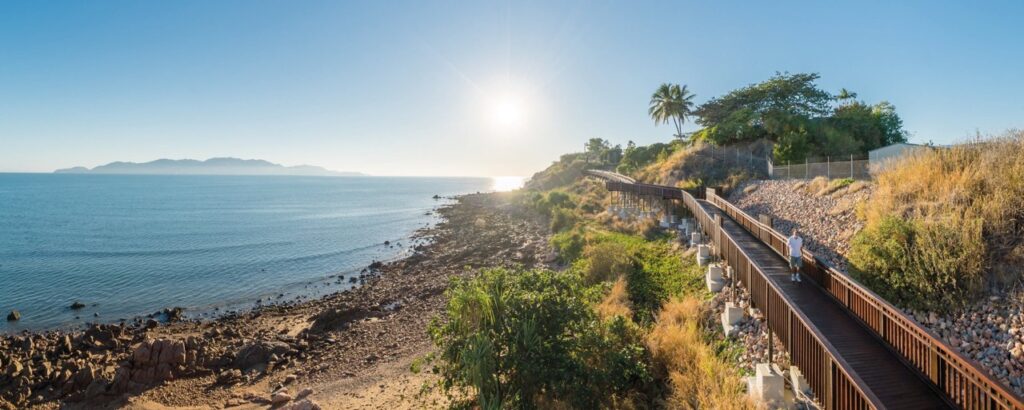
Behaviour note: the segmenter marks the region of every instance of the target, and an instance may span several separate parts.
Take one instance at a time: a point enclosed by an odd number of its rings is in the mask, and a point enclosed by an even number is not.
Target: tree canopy
[[[695,138],[721,145],[765,138],[776,144],[774,155],[777,161],[801,161],[810,156],[842,156],[856,154],[897,142],[906,142],[906,134],[902,129],[902,121],[896,113],[893,105],[887,102],[870,105],[856,99],[857,94],[844,88],[835,96],[819,88],[815,82],[821,77],[815,73],[802,73],[798,74],[776,73],[773,77],[763,82],[746,86],[710,100],[699,106],[694,112],[702,129],[695,134]]]

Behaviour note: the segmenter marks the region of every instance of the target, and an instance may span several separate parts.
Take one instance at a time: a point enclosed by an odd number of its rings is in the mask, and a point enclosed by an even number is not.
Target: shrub
[[[587,248],[584,252],[588,262],[584,272],[585,280],[587,284],[593,284],[613,280],[621,276],[629,273],[635,269],[634,260],[624,244],[614,241],[606,241],[594,245]]]
[[[559,261],[566,263],[570,263],[578,259],[581,255],[583,251],[585,240],[582,234],[578,229],[571,231],[567,231],[552,235],[550,242],[552,246],[558,254]]]
[[[887,217],[878,223],[870,226],[854,237],[850,258],[853,265],[853,274],[871,288],[887,299],[901,305],[917,309],[943,311],[962,306],[976,297],[983,288],[983,274],[985,254],[980,221],[909,221],[894,217]]]
[[[753,409],[754,405],[745,396],[743,382],[737,369],[718,356],[713,348],[706,342],[700,326],[701,318],[705,316],[703,304],[697,298],[689,297],[682,299],[673,299],[665,304],[658,315],[658,319],[647,338],[647,345],[652,357],[653,370],[659,377],[669,379],[671,392],[667,399],[669,408]]]
[[[623,317],[601,322],[590,306],[597,295],[585,287],[579,277],[570,273],[535,270],[516,272],[503,269],[482,270],[476,277],[454,280],[447,292],[446,322],[435,319],[430,328],[431,335],[440,352],[440,370],[445,388],[468,387],[475,392],[478,407],[484,409],[536,407],[538,399],[564,403],[576,408],[595,408],[646,386],[651,380],[646,364],[648,360],[639,328]]]
[[[560,208],[554,208],[551,213],[550,228],[552,232],[561,232],[573,228],[577,222],[576,216],[571,210]]]

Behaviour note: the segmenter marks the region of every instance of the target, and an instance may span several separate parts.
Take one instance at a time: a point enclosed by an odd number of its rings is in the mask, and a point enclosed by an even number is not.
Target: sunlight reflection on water
[[[499,192],[505,192],[517,189],[522,187],[524,182],[525,178],[521,176],[497,176],[492,178],[492,190]]]

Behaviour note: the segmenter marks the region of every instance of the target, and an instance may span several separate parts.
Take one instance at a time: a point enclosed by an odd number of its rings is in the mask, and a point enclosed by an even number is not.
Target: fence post
[[[851,154],[850,157],[850,178],[853,179],[854,177],[854,171],[853,154]]]
[[[808,158],[805,157],[805,178],[803,179],[808,179],[809,177],[809,162]]]
[[[826,172],[828,180],[829,179],[831,179],[830,170],[830,156],[827,156],[827,161],[826,165],[827,167]]]

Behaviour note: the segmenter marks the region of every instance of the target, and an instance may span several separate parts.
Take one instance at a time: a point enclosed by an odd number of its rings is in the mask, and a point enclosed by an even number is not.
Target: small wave
[[[215,246],[189,249],[145,250],[123,251],[96,251],[74,250],[34,251],[30,253],[30,256],[58,257],[123,257],[146,256],[166,256],[187,255],[255,248],[263,248],[269,246],[275,246],[288,245],[294,243],[289,241],[279,241],[275,242],[265,242],[236,245]]]

